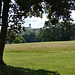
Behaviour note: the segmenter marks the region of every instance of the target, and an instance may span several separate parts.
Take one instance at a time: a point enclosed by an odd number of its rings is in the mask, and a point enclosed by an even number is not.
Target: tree
[[[40,35],[39,31],[36,31],[32,29],[26,28],[26,31],[24,32],[22,32],[22,36],[26,41],[27,43],[34,42],[40,42],[41,41],[39,35],[40,37]]]
[[[12,26],[10,25],[12,30],[16,31],[16,28],[19,32],[21,28],[21,24],[22,24],[21,22],[24,15],[26,19],[27,16],[31,16],[29,17],[33,16],[40,17],[38,16],[42,17],[42,13],[44,12],[48,13],[48,17],[53,24],[57,23],[58,22],[60,18],[64,18],[63,19],[64,22],[69,21],[71,20],[70,16],[71,10],[75,10],[75,4],[74,6],[75,0],[49,0],[51,1],[47,0],[36,0],[38,1],[34,0],[15,0],[16,3],[12,5],[11,0],[0,0],[0,15],[2,14],[2,22],[1,33],[0,37],[1,35],[0,42],[0,65],[5,65],[4,61],[3,60],[3,53],[5,45],[7,30],[8,26],[8,22],[12,22],[12,20],[14,24]],[[13,12],[12,13],[14,12],[14,15],[10,16],[12,19],[8,18],[9,17],[8,12]],[[3,12],[1,12],[2,8],[1,7],[2,7],[2,3],[4,4],[3,7]],[[10,11],[9,10],[11,6],[12,9],[13,7],[13,11],[10,10]],[[20,25],[19,23],[20,21]]]
[[[61,39],[62,33],[61,35],[62,31],[62,26],[60,24],[52,25],[50,21],[48,24],[49,25],[44,25],[44,26],[40,31],[40,35],[41,33],[40,37],[42,41],[60,41]]]
[[[4,61],[3,60],[3,53],[5,45],[6,36],[8,24],[8,16],[9,8],[9,4],[10,0],[6,1],[7,0],[3,0],[4,3],[2,16],[2,23],[1,32],[0,37],[1,35],[0,42],[0,65],[5,65]],[[2,0],[0,2],[1,5],[0,6],[2,5]],[[1,12],[0,10],[0,14],[1,16]],[[0,9],[1,11],[1,6]]]
[[[20,35],[18,35],[13,41],[12,43],[25,43],[26,42],[22,36]]]
[[[72,24],[71,28],[72,34],[71,32],[72,37],[71,35],[71,40],[75,40],[75,22],[74,24]]]
[[[74,28],[74,24],[70,23],[71,22],[66,22],[67,26],[67,27],[63,24],[65,23],[59,23],[55,25],[52,25],[50,21],[49,21],[47,25],[45,24],[44,26],[40,31],[41,36],[39,37],[43,40],[41,41],[65,41],[74,40],[75,34]]]
[[[41,42],[40,35],[40,30],[35,32],[35,37],[34,41],[37,42]]]

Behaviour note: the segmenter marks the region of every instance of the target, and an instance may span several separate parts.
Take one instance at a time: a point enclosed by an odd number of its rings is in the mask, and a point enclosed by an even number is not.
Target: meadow
[[[60,74],[61,75],[75,75],[75,41],[61,41],[57,42],[46,42],[32,43],[16,44],[6,44],[4,54],[4,60],[6,64],[7,62],[7,64],[12,66],[15,67],[19,68],[20,66],[20,68],[29,69],[33,71],[33,70],[35,71],[39,71],[39,73],[41,69],[42,70],[44,74],[24,74],[27,75],[60,75],[58,74],[47,74],[49,73],[45,74],[44,72],[48,72],[49,71],[54,72],[58,71]]]

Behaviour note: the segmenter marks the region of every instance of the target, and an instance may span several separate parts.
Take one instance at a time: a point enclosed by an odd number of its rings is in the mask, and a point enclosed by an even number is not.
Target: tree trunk
[[[1,0],[0,1],[0,16],[1,14],[1,7],[2,3],[1,5]]]
[[[3,0],[4,3],[2,16],[2,25],[1,29],[0,42],[0,65],[6,65],[3,60],[3,54],[6,40],[7,29],[8,25],[8,16],[9,8],[9,4],[10,0]]]

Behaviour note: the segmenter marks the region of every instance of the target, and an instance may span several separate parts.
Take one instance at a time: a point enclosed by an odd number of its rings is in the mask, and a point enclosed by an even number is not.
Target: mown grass
[[[4,61],[9,65],[17,67],[22,67],[26,69],[27,68],[31,70],[35,69],[35,72],[39,70],[39,69],[43,69],[45,71],[52,71],[50,72],[54,71],[54,72],[58,71],[61,75],[74,75],[75,73],[75,41],[65,41],[67,42],[63,41],[65,42],[48,42],[34,43],[18,44],[14,44],[8,45],[10,44],[6,45],[4,55]],[[39,75],[53,75],[55,74],[51,74],[47,73],[48,74],[38,74]],[[38,75],[36,74],[29,74],[30,75]],[[31,72],[33,73],[33,71]]]

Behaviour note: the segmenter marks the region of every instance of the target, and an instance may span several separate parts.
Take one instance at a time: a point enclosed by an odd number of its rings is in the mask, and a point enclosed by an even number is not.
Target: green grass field
[[[62,41],[58,42],[49,42],[33,43],[17,44],[7,44],[5,48],[4,56],[4,60],[7,64],[12,66],[17,67],[26,68],[24,69],[28,68],[32,70],[35,69],[33,70],[37,70],[36,71],[41,69],[51,71],[57,71],[61,74],[59,75],[75,75],[75,41],[65,41],[61,42]],[[54,75],[52,74],[24,74],[27,75]]]

